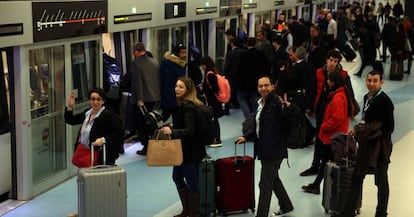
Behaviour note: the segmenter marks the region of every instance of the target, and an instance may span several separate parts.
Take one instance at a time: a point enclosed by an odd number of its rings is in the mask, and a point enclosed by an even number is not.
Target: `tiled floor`
[[[414,139],[414,117],[412,113],[414,106],[414,81],[413,77],[406,76],[403,81],[389,81],[387,75],[383,90],[389,94],[395,104],[395,113],[396,129],[393,135],[394,149],[389,170],[391,188],[390,192],[389,211],[389,217],[414,216],[414,186],[412,182],[414,175],[409,165],[414,165],[414,148],[411,143]],[[147,167],[144,158],[136,155],[135,152],[140,144],[128,145],[125,153],[118,162],[127,170],[128,194],[128,217],[148,217],[152,216],[161,217],[172,216],[180,211],[180,207],[178,196],[171,178],[171,168],[167,167],[161,168]],[[310,166],[313,154],[313,146],[303,149],[289,150],[289,169],[285,160],[282,164],[280,175],[295,206],[295,210],[284,216],[289,217],[318,217],[329,216],[324,211],[321,205],[321,195],[314,195],[303,193],[300,188],[302,185],[310,183],[315,177],[300,177],[299,173]],[[75,177],[3,215],[5,217],[64,217],[69,213],[77,209],[77,195],[76,178]],[[231,116],[227,116],[220,119],[222,133],[223,147],[219,148],[208,149],[208,153],[215,158],[232,155],[234,151],[233,139],[240,134],[242,117],[240,111],[232,111]],[[360,217],[368,217],[374,215],[376,203],[376,189],[372,176],[368,176],[365,181],[362,212]],[[361,100],[366,91],[364,79],[351,75],[353,85],[357,98]],[[354,62],[342,62],[343,67],[352,74],[359,69],[359,62],[357,58]],[[255,177],[256,181],[256,199],[259,191],[257,185],[260,169],[260,163],[256,161]],[[278,210],[277,199],[272,198],[271,212]],[[7,210],[11,202],[0,204],[2,210]],[[254,213],[240,213],[232,216],[254,216]],[[247,153],[252,155],[252,144],[248,144]],[[389,71],[390,64],[386,63],[385,72]],[[361,118],[357,116],[352,124],[356,123]],[[367,66],[366,73],[371,68]]]

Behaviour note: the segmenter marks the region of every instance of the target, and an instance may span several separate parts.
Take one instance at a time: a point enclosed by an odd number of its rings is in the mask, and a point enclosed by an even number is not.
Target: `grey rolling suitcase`
[[[199,208],[200,216],[204,217],[211,216],[215,216],[216,212],[216,204],[215,199],[216,195],[215,174],[215,161],[208,154],[202,161],[199,165],[199,177],[200,199],[200,204]]]
[[[77,180],[78,188],[78,217],[127,217],[127,202],[126,179],[126,171],[122,168],[118,166],[107,165],[100,165],[92,167],[80,169]],[[106,155],[104,146],[104,152],[103,156]],[[104,156],[104,164],[105,164],[106,160]],[[92,157],[93,155],[93,147],[92,149]]]

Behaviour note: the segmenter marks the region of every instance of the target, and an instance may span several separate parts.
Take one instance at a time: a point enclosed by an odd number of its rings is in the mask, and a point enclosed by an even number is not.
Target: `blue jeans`
[[[259,96],[257,92],[240,92],[239,90],[238,95],[238,101],[241,109],[245,118],[251,113],[252,113],[254,109],[256,104],[256,100],[257,100]]]
[[[198,163],[192,163],[194,162],[190,163],[185,163],[179,166],[174,166],[173,168],[173,172],[172,176],[173,180],[176,185],[177,189],[187,188],[191,192],[199,192],[199,184],[198,167]]]

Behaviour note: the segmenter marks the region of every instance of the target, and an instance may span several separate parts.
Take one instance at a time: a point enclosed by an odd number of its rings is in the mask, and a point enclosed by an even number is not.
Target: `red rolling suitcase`
[[[216,201],[216,207],[218,212],[226,216],[228,212],[239,211],[246,211],[249,209],[254,213],[255,205],[254,182],[254,158],[250,156],[245,155],[246,144],[244,144],[244,156],[237,156],[236,153],[237,145],[235,145],[235,156],[231,157],[223,158],[216,160],[216,184],[217,188]]]

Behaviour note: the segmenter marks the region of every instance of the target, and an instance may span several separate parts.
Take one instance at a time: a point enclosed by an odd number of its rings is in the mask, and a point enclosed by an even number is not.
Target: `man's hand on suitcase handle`
[[[246,138],[242,136],[240,137],[238,137],[235,141],[234,143],[237,144],[241,144],[246,143]]]

